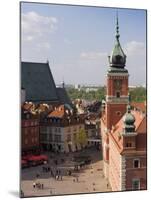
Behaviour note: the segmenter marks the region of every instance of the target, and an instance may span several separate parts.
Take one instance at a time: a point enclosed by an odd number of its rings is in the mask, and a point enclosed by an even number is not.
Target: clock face
[[[115,89],[116,89],[120,90],[122,85],[122,80],[116,80],[114,81]]]

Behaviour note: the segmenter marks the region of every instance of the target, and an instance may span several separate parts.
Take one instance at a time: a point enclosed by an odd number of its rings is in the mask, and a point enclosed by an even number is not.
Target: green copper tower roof
[[[135,123],[134,125],[135,121],[135,118],[133,114],[131,112],[131,108],[129,104],[127,107],[127,111],[123,119],[124,125],[125,133],[128,132],[128,133],[136,131],[135,130]]]
[[[126,56],[123,51],[119,40],[120,36],[119,31],[118,14],[117,13],[116,22],[116,31],[115,40],[115,44],[112,51],[111,56],[109,56],[109,61],[110,67],[114,69],[115,67],[116,71],[118,69],[123,69],[126,63]]]

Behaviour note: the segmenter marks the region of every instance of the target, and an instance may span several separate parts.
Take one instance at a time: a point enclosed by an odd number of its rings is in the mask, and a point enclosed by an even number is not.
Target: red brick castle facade
[[[123,51],[120,44],[119,39],[119,30],[118,19],[117,17],[116,32],[116,36],[115,45],[111,54],[109,57],[109,68],[107,72],[107,89],[106,100],[102,108],[101,126],[102,144],[103,153],[104,171],[105,177],[109,180],[111,187],[113,191],[130,190],[146,189],[146,116],[143,112],[136,110],[132,110],[129,104],[128,87],[128,79],[129,75],[127,69],[125,69],[126,60],[126,56]]]

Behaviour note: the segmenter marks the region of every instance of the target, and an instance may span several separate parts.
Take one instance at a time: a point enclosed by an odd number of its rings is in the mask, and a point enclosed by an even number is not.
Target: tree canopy
[[[106,92],[106,88],[104,87],[98,87],[98,89],[90,91],[86,91],[86,89],[85,88],[81,88],[80,90],[73,88],[67,88],[67,90],[68,94],[71,99],[72,100],[79,99],[100,101],[104,99],[105,99]],[[140,102],[145,101],[146,99],[146,88],[142,87],[135,87],[137,88],[129,89],[129,92],[131,97],[131,101]]]

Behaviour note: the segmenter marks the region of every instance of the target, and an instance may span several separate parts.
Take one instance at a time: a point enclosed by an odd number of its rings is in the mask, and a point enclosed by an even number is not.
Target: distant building
[[[74,112],[70,105],[66,104],[55,108],[55,110],[54,110],[47,115],[47,118],[45,118],[41,121],[40,126],[41,143],[44,149],[52,151],[52,150],[62,152],[73,152],[78,150],[82,148],[81,147],[77,141],[77,134],[78,136],[80,129],[84,130],[84,120],[78,116]]]
[[[119,39],[120,36],[119,33],[118,19],[117,19],[116,36],[115,46],[114,47],[111,55],[109,58],[109,68],[107,74],[107,88],[106,101],[102,103],[101,131],[102,140],[103,160],[104,165],[103,169],[105,177],[108,179],[110,184],[113,191],[136,190],[147,189],[147,178],[146,171],[147,173],[146,154],[146,137],[147,133],[146,124],[146,115],[142,111],[142,104],[140,109],[134,109],[141,106],[133,103],[133,111],[131,110],[128,93],[128,79],[129,75],[127,69],[125,69],[126,60],[126,56],[123,51],[120,44]]]
[[[81,89],[81,85],[80,84],[76,84],[74,88],[78,90],[79,92]]]
[[[97,92],[99,88],[97,87],[86,87],[85,89],[86,93],[88,93],[92,91],[96,92],[96,90]]]

